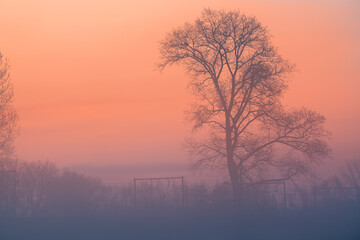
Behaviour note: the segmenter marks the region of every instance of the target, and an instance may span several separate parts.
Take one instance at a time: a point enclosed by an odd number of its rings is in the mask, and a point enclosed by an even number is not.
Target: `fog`
[[[82,0],[1,0],[0,8],[0,240],[35,239],[219,239],[223,240],[252,239],[360,239],[360,74],[358,64],[360,60],[360,6],[358,0],[305,1],[251,0],[148,1]]]
[[[105,184],[100,179],[83,175],[71,170],[61,170],[53,163],[47,161],[27,162],[19,161],[15,167],[17,175],[15,180],[13,173],[2,174],[1,182],[0,217],[1,227],[0,233],[1,239],[141,239],[291,239],[357,239],[360,235],[360,197],[359,193],[360,179],[360,162],[350,162],[341,169],[338,174],[330,178],[294,185],[281,182],[263,185],[245,194],[241,204],[234,202],[229,184],[225,182],[217,182],[216,184],[194,183],[185,178],[169,178],[137,179],[135,189],[133,178],[126,184]],[[15,182],[17,186],[14,193],[13,189]]]

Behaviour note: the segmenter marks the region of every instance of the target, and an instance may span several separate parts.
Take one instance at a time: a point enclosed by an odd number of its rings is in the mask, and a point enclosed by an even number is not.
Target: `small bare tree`
[[[350,160],[352,161],[348,161],[345,163],[345,167],[340,174],[340,177],[342,180],[343,185],[347,186],[360,188],[360,160]]]
[[[198,100],[189,112],[193,130],[204,129],[209,133],[209,138],[201,140],[188,140],[188,150],[197,158],[196,165],[204,167],[223,168],[227,170],[235,199],[239,199],[247,189],[261,183],[277,180],[289,180],[300,174],[304,174],[322,157],[328,153],[326,138],[328,134],[323,127],[325,119],[322,115],[304,108],[297,110],[286,111],[280,103],[280,99],[287,87],[286,77],[294,68],[278,54],[277,50],[271,43],[267,29],[258,22],[255,17],[248,17],[236,11],[225,12],[205,9],[201,17],[193,23],[189,23],[168,33],[160,45],[161,61],[159,65],[161,70],[170,65],[181,64],[191,77],[190,86]],[[280,158],[280,153],[285,156]]]
[[[0,170],[3,168],[7,168],[9,164],[9,160],[12,156],[14,149],[14,141],[19,129],[18,125],[17,116],[12,104],[14,99],[13,86],[10,78],[9,67],[7,61],[0,52]]]

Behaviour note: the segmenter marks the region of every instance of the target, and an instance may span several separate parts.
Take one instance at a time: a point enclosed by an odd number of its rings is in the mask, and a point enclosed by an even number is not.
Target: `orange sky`
[[[15,106],[20,117],[21,133],[16,142],[18,157],[27,160],[50,159],[62,166],[87,165],[148,165],[165,163],[174,166],[187,164],[186,156],[180,148],[188,128],[184,123],[183,112],[188,104],[190,96],[186,89],[186,77],[180,68],[171,68],[162,73],[155,70],[155,64],[158,60],[158,43],[169,30],[188,21],[193,21],[205,6],[217,9],[238,9],[249,15],[255,15],[270,31],[282,55],[297,65],[298,71],[294,74],[284,103],[289,106],[306,106],[322,113],[328,118],[327,127],[332,133],[331,145],[334,153],[329,162],[334,165],[341,160],[360,158],[360,4],[358,0],[297,1],[273,0],[172,1],[158,0],[147,1],[91,0],[0,0],[0,51],[9,59],[16,97]]]

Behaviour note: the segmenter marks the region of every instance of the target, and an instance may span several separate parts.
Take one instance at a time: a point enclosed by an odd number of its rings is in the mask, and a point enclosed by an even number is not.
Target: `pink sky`
[[[297,65],[298,71],[293,74],[288,93],[284,99],[284,104],[295,107],[306,106],[324,114],[327,118],[327,127],[332,133],[331,146],[333,150],[332,159],[326,160],[329,166],[336,166],[340,160],[360,158],[360,4],[357,0],[301,1],[268,0],[178,1],[155,0],[151,1],[86,0],[0,0],[0,51],[9,59],[16,97],[15,106],[20,117],[21,133],[16,142],[18,158],[29,160],[39,160],[50,159],[62,166],[86,165],[90,166],[105,165],[147,166],[162,164],[186,167],[188,161],[180,146],[188,131],[183,114],[191,98],[186,88],[187,78],[181,69],[176,67],[161,73],[154,68],[158,58],[158,42],[164,37],[165,33],[187,21],[194,21],[204,7],[219,9],[238,9],[246,14],[256,16],[269,30],[274,37],[273,41],[283,56]]]

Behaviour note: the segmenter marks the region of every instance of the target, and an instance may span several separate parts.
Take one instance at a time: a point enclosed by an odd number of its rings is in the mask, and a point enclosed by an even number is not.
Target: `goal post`
[[[148,201],[149,206],[154,205],[154,201],[158,200],[160,204],[161,197],[166,198],[166,197],[175,198],[171,200],[179,200],[173,202],[178,202],[183,209],[185,205],[184,189],[185,191],[184,180],[183,176],[178,177],[165,177],[143,178],[133,178],[133,203],[134,209],[137,209],[141,203],[141,199],[144,202]],[[180,197],[180,199],[176,199],[176,197]]]

